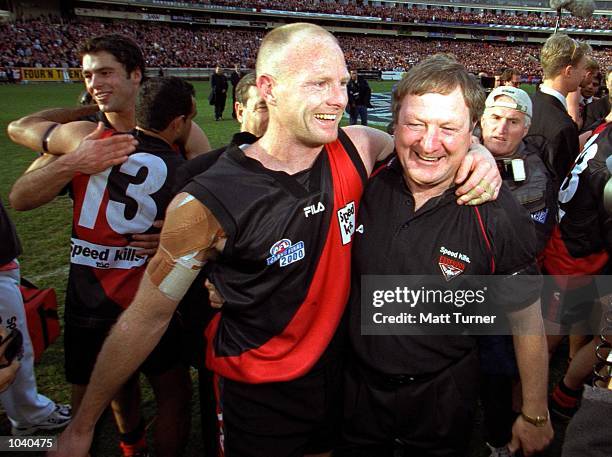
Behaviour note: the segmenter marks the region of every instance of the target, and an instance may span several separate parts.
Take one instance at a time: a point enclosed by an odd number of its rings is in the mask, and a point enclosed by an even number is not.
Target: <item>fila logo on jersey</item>
[[[303,259],[305,255],[304,241],[300,241],[293,245],[290,239],[282,239],[273,244],[269,251],[271,256],[266,259],[267,265],[271,265],[277,261],[279,261],[279,266],[284,267],[298,261]]]
[[[441,247],[440,250],[441,255],[438,261],[439,266],[447,282],[453,279],[464,272],[466,266],[465,263],[470,263],[470,259],[467,255]]]
[[[313,215],[321,212],[325,210],[325,207],[322,202],[318,202],[318,204],[316,205],[311,205],[303,208],[304,214],[307,219],[309,215]]]
[[[343,245],[350,243],[352,236],[355,231],[355,202],[353,201],[337,211],[337,215],[339,223],[342,240]]]

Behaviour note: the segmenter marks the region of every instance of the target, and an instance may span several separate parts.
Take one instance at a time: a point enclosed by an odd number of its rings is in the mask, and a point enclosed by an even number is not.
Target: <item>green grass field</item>
[[[68,270],[68,248],[72,206],[68,196],[57,197],[53,202],[33,211],[17,212],[7,208],[17,227],[23,246],[24,252],[20,259],[23,275],[40,287],[52,287],[56,289],[62,309]],[[34,153],[12,143],[6,135],[6,127],[10,121],[41,109],[60,106],[74,106],[82,89],[79,84],[52,84],[10,85],[0,85],[0,98],[3,102],[3,108],[0,114],[0,145],[6,156],[0,172],[0,198],[8,207],[8,195],[11,185],[35,157]],[[40,392],[59,402],[69,402],[69,389],[64,380],[62,343],[60,339],[46,353],[36,369]],[[237,123],[231,119],[230,110],[226,107],[225,120],[215,123],[212,108],[207,103],[208,83],[196,82],[198,113],[196,120],[209,137],[213,148],[226,144],[238,127]],[[96,455],[106,457],[118,456],[116,435],[112,423],[107,419],[101,427]],[[194,398],[192,433],[186,457],[202,456],[198,403]],[[149,423],[154,417],[154,407],[150,391],[145,388],[144,411]],[[393,82],[373,82],[372,86],[373,92],[389,92]],[[9,435],[8,423],[0,421],[0,435]],[[473,456],[481,455],[481,450],[473,452]]]

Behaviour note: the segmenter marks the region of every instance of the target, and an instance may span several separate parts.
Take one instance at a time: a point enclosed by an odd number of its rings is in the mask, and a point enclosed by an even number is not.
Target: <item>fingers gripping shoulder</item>
[[[225,236],[219,223],[210,211],[190,194],[182,193],[177,195],[168,208],[160,239],[159,250],[148,266],[148,273],[153,283],[164,295],[173,300],[178,301],[183,297],[205,263],[217,250],[217,246]]]

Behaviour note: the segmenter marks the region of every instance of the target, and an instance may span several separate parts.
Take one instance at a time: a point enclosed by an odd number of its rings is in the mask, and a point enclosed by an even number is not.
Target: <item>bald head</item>
[[[314,45],[317,46],[333,44],[339,48],[337,39],[329,32],[320,26],[308,23],[294,23],[275,28],[265,36],[260,46],[257,57],[256,68],[256,74],[259,75],[266,73],[276,77],[284,71],[289,70],[291,66],[286,63],[288,59],[288,53],[299,53],[304,49]]]

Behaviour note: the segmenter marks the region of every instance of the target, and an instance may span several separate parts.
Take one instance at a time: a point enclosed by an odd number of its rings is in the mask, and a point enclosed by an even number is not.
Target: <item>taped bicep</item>
[[[207,260],[222,250],[226,237],[219,223],[209,209],[191,195],[183,192],[177,195],[168,207],[164,224],[162,229],[158,251],[149,264],[147,271],[154,285],[167,297],[178,302],[183,297]]]

